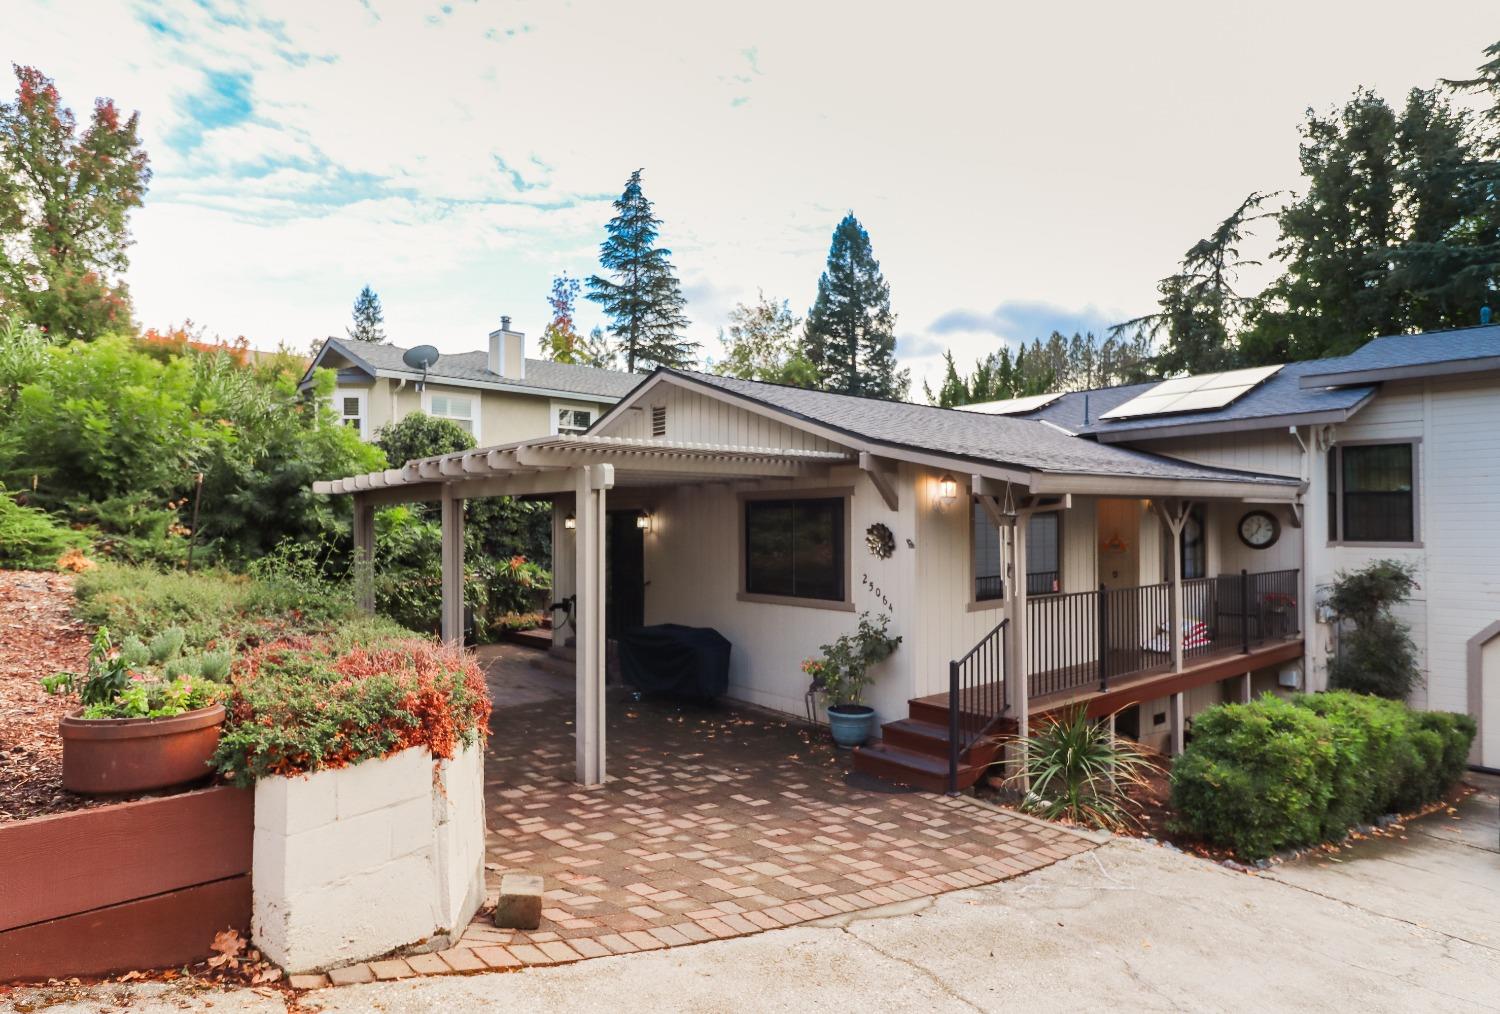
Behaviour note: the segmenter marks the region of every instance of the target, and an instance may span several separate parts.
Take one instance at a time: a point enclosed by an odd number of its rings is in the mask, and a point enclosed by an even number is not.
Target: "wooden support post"
[[[356,494],[353,498],[354,586],[357,607],[366,612],[373,612],[375,608],[374,577],[374,506],[368,503],[364,496]]]
[[[462,646],[464,632],[464,500],[457,496],[452,485],[445,485],[441,492],[441,639],[446,644]]]
[[[1028,611],[1026,546],[1026,532],[1029,513],[1022,511],[1010,526],[1012,551],[1011,570],[1009,577],[1011,592],[1011,620],[1008,639],[1010,651],[1006,679],[1013,682],[1012,702],[1015,709],[1018,740],[1023,743],[1030,734],[1029,721],[1029,674],[1027,670]],[[1025,749],[1022,745],[1017,751],[1017,762],[1022,792],[1029,790],[1029,780],[1025,775],[1027,759]]]
[[[1175,757],[1182,753],[1185,745],[1185,697],[1183,692],[1179,692],[1172,695],[1170,699],[1170,754]]]
[[[1170,541],[1169,570],[1167,577],[1169,584],[1169,631],[1173,672],[1183,672],[1185,667],[1184,634],[1185,609],[1182,576],[1182,547],[1181,534],[1190,514],[1192,505],[1189,501],[1155,502],[1158,512],[1167,526]]]
[[[605,781],[605,690],[607,637],[606,633],[605,566],[606,490],[613,485],[613,467],[606,464],[578,467],[575,511],[576,625],[577,629],[575,727],[576,779],[582,785],[599,785]]]

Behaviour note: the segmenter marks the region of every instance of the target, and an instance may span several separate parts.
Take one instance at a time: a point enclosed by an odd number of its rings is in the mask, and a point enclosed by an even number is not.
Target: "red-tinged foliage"
[[[350,765],[416,747],[427,748],[435,758],[452,758],[460,748],[486,736],[491,706],[482,673],[473,658],[458,649],[416,638],[388,639],[348,648],[327,637],[300,637],[275,641],[248,652],[236,667],[228,721],[215,764],[240,785],[271,775],[290,775]]]

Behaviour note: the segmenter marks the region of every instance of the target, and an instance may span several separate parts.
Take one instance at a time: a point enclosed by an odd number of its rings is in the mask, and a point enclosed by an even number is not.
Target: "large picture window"
[[[825,600],[842,602],[846,599],[845,568],[844,497],[774,500],[744,500],[745,536],[745,592],[754,595]]]
[[[1415,447],[1410,441],[1402,443],[1337,445],[1328,451],[1329,511],[1330,542],[1411,544],[1416,542]]]

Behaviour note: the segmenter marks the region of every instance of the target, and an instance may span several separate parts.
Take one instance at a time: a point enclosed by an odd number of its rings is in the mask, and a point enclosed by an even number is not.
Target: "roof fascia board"
[[[1361,384],[1500,370],[1500,357],[1491,356],[1394,367],[1304,375],[1299,382],[1303,388],[1313,388],[1343,386],[1353,386]]]
[[[590,402],[598,404],[614,404],[620,400],[617,396],[549,388],[516,385],[449,377],[430,373],[426,375],[425,383],[432,386],[464,388],[495,391],[540,397],[560,398],[578,402]],[[385,369],[373,371],[375,376],[381,378],[419,381],[423,379],[420,373]]]
[[[1288,477],[1287,483],[1245,482],[1204,479],[1165,479],[1135,476],[1105,476],[1088,474],[1036,473],[1031,480],[1030,491],[1035,494],[1064,494],[1071,493],[1110,496],[1177,496],[1201,499],[1206,498],[1240,500],[1253,499],[1264,502],[1294,502],[1300,497],[1301,481]]]
[[[662,378],[686,383],[695,391],[842,445],[858,452],[872,453],[944,470],[957,470],[1025,484],[1030,480],[1031,472],[1024,468],[918,450],[869,438],[822,424],[781,408],[683,376],[662,372]],[[644,385],[631,396],[645,394]],[[629,407],[624,402],[615,409]]]
[[[1349,408],[1324,410],[1320,412],[1291,414],[1158,427],[1142,427],[1129,430],[1111,431],[1096,430],[1085,433],[1104,443],[1114,444],[1176,437],[1276,429],[1283,429],[1289,426],[1314,425],[1345,422],[1368,403],[1374,395],[1373,391]]]

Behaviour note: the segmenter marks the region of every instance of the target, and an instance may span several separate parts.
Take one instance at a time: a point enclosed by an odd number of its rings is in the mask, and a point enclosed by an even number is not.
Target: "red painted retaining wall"
[[[253,792],[222,786],[166,797],[117,804],[0,825],[0,982],[102,974],[131,969],[176,966],[208,957],[214,933],[232,927],[249,937],[251,905],[250,877],[253,830]]]

